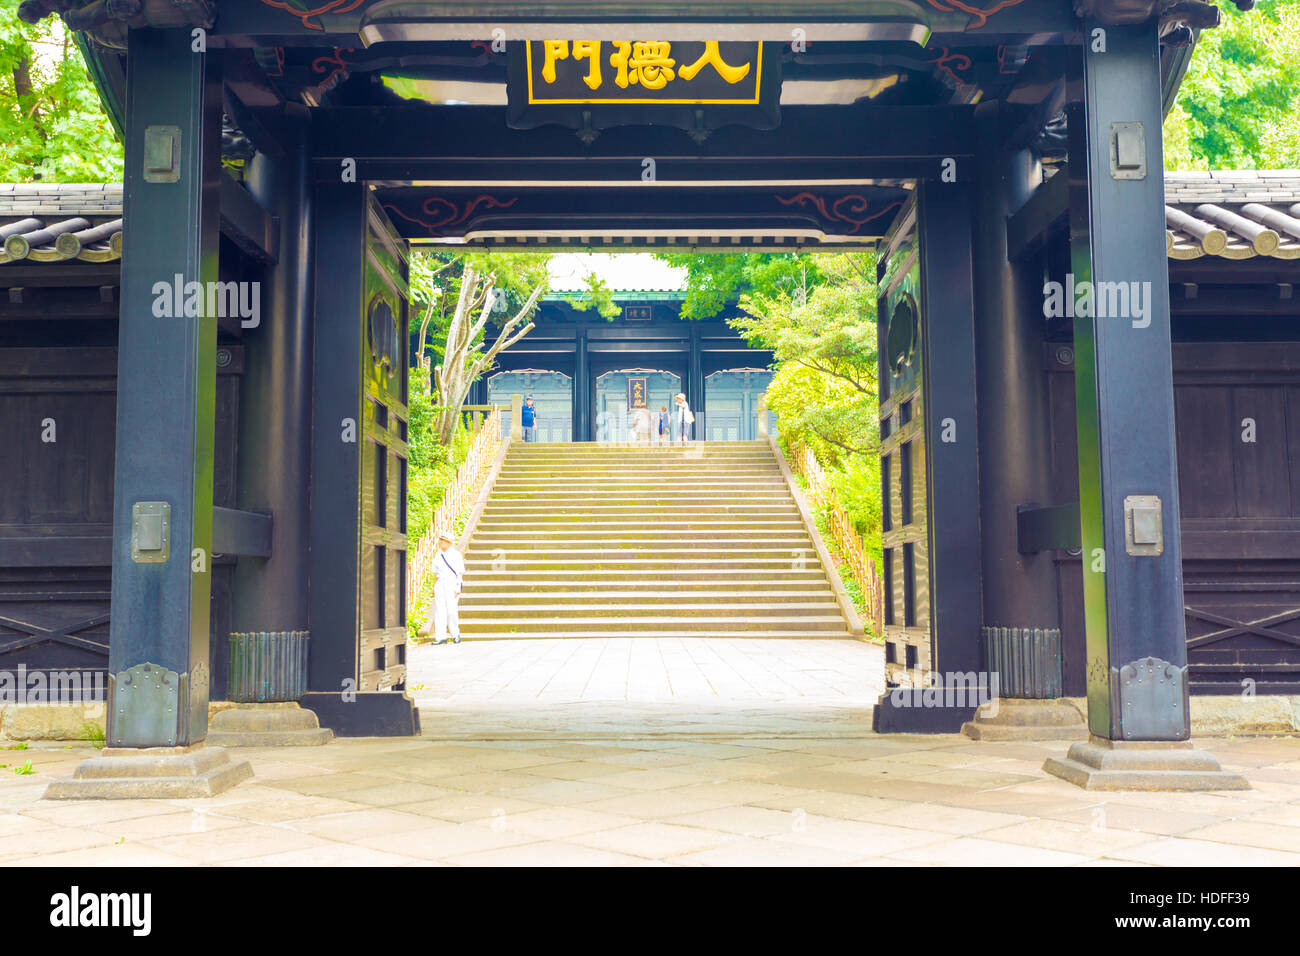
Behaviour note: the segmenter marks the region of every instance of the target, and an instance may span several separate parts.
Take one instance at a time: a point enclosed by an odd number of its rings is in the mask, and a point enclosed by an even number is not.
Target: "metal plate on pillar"
[[[1121,718],[1124,739],[1180,740],[1189,737],[1183,717],[1188,697],[1185,667],[1180,668],[1156,657],[1147,657],[1124,665],[1112,677],[1117,696],[1116,705]]]
[[[180,705],[183,677],[175,672],[147,661],[110,677],[110,697],[112,709],[108,723],[108,746],[156,747],[177,745],[180,722]]]

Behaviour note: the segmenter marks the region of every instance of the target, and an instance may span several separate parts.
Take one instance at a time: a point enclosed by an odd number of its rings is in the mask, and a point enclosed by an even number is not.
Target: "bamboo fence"
[[[809,496],[816,508],[827,516],[829,528],[837,546],[863,595],[867,613],[877,637],[883,635],[884,603],[884,585],[875,562],[863,549],[861,536],[857,532],[851,519],[840,503],[837,495],[824,470],[809,447],[801,445],[792,449],[793,468],[807,480]]]
[[[489,409],[475,406],[465,408],[469,413],[467,425],[476,433],[465,456],[433,516],[428,533],[408,550],[407,607],[414,607],[423,589],[437,552],[437,532],[444,527],[456,534],[459,517],[476,502],[501,446],[501,411],[498,405]],[[475,412],[483,412],[481,418]]]

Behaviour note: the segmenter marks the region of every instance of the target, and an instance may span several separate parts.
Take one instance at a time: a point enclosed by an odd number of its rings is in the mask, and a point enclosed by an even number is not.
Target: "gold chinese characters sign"
[[[758,42],[576,41],[537,41],[526,44],[529,104],[756,104],[760,101],[763,49]]]
[[[546,40],[512,44],[508,90],[512,126],[528,127],[551,123],[594,129],[644,123],[675,125],[694,131],[706,131],[733,122],[767,129],[777,125],[780,89],[780,45],[740,41],[670,41],[629,39],[625,40]]]

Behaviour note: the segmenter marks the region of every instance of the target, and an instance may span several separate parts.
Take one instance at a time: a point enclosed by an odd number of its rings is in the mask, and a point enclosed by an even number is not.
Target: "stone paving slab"
[[[1005,774],[1006,752],[953,734],[924,739],[917,750],[901,749],[859,725],[857,738],[735,738],[722,743],[691,738],[468,742],[340,740],[306,754],[299,748],[241,751],[259,776],[214,799],[42,802],[39,783],[69,771],[90,748],[27,750],[35,775],[0,774],[0,865],[639,865],[650,861],[672,865],[1300,865],[1300,739],[1201,742],[1250,779],[1267,774],[1271,790],[1218,794],[1091,794],[1043,774]],[[1044,743],[1018,753],[1062,754],[1068,745]],[[890,780],[899,767],[909,775]]]
[[[46,784],[95,752],[89,745],[38,745],[0,757],[12,767],[31,761],[32,775],[0,770],[0,866],[449,865],[591,866],[838,865],[887,866],[1300,865],[1300,737],[1197,740],[1256,787],[1229,793],[1101,793],[1084,791],[1040,771],[1046,757],[1064,755],[1069,743],[979,743],[958,735],[877,736],[870,732],[869,688],[850,693],[826,684],[815,693],[760,690],[723,696],[693,683],[674,701],[645,701],[614,683],[590,686],[580,701],[503,696],[478,674],[473,691],[448,675],[444,697],[422,699],[442,720],[418,739],[338,739],[320,748],[237,749],[231,755],[251,760],[256,777],[222,794],[206,799],[47,802],[39,799]],[[879,674],[879,648],[837,641],[836,655],[849,648]],[[823,667],[817,642],[800,642],[801,654]],[[454,670],[454,653],[416,658]],[[740,656],[767,655],[772,641],[759,650],[737,649]]]

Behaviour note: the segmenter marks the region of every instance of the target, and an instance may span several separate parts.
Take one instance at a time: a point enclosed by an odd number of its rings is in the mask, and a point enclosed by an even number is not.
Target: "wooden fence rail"
[[[829,527],[838,549],[845,560],[864,597],[867,618],[872,622],[875,636],[883,636],[884,610],[884,585],[874,559],[866,554],[852,520],[839,502],[834,488],[812,450],[806,444],[791,448],[793,468],[807,480],[809,496],[816,508],[827,516]]]
[[[501,411],[499,406],[483,407],[466,407],[470,413],[483,412],[478,425],[465,458],[445,491],[442,501],[434,512],[428,533],[408,549],[407,606],[414,607],[423,589],[437,552],[436,534],[444,526],[456,533],[462,516],[476,501],[501,446]]]

